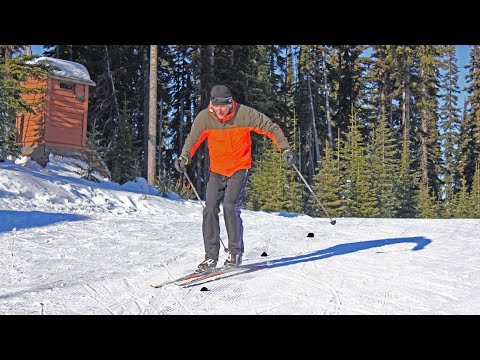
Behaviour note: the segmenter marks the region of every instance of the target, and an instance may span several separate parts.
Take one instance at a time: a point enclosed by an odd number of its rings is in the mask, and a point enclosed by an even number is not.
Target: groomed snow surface
[[[198,201],[184,200],[172,193],[168,198],[158,196],[142,177],[121,186],[98,176],[100,183],[83,180],[78,172],[86,164],[74,159],[52,156],[45,169],[25,158],[0,163],[0,314],[125,314],[193,315],[214,314],[276,314],[309,315],[364,314],[379,315],[412,314],[480,314],[480,221],[476,219],[457,219],[453,220],[339,218],[333,227],[328,218],[315,218],[300,214],[242,211],[245,230],[244,264],[269,263],[266,268],[201,283],[185,288],[172,284],[159,289],[150,286],[190,272],[203,260],[202,207]],[[221,239],[227,244],[226,230],[221,220]],[[228,256],[221,247],[219,264]]]

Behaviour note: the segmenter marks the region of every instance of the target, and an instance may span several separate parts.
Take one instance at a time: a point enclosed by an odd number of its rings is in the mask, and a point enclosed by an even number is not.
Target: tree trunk
[[[301,137],[301,127],[299,123],[298,128],[298,137],[297,135],[298,140],[298,144],[297,152],[299,156],[299,164],[298,168],[301,172],[302,170],[302,161],[303,157],[301,155],[302,144]],[[294,115],[296,118],[295,112]]]
[[[410,75],[411,74],[407,73],[403,81],[402,100],[402,117],[403,137],[404,141],[408,141],[409,122],[410,114]]]
[[[206,63],[207,67],[206,71],[208,75],[206,84],[202,84],[204,85],[206,98],[204,100],[204,107],[208,106],[210,94],[209,93],[210,88],[212,87],[215,80],[214,75],[215,53],[214,55],[215,45],[207,45]],[[208,139],[204,141],[204,151],[203,172],[202,170],[203,177],[203,181],[202,194],[206,194],[206,188],[209,174],[210,160],[208,148]]]
[[[309,97],[311,111],[312,119],[313,135],[313,139],[316,157],[316,162],[313,162],[312,165],[315,170],[317,163],[319,169],[321,165],[320,149],[318,136],[316,124],[315,119],[315,113],[314,109],[312,91],[311,92],[310,78],[308,74],[307,75],[307,81]]]
[[[156,144],[157,122],[157,72],[158,50],[158,45],[150,45],[150,49],[149,94],[149,119],[148,142],[147,169],[147,180],[149,184],[153,186],[155,183]]]
[[[323,47],[322,53],[324,81],[325,92],[326,104],[326,112],[327,124],[329,143],[331,151],[331,158],[333,159],[334,150],[333,147],[333,140],[331,126],[330,108],[329,103],[329,85],[328,81],[325,56],[326,56],[325,50]]]
[[[182,98],[180,99],[179,124],[179,145],[178,154],[181,154],[184,142],[184,132],[183,130],[184,126],[183,121],[184,123],[184,99]]]
[[[313,176],[315,173],[314,154],[312,150],[312,126],[310,126],[310,128],[308,132],[308,137],[310,141],[308,141],[308,157],[310,166],[309,167],[308,176],[307,178],[309,185],[312,181]]]
[[[420,119],[421,123],[420,125],[421,129],[420,134],[420,164],[421,178],[421,182],[424,187],[428,187],[428,145],[427,141],[428,131],[428,112],[424,105],[420,111]],[[422,68],[420,71],[420,86],[422,97],[427,97],[426,79],[425,80],[426,75],[425,72]]]
[[[158,149],[159,149],[157,166],[158,172],[159,174],[163,169],[163,160],[162,155],[163,139],[162,134],[163,136],[163,99],[161,96],[159,104],[158,129]]]
[[[147,96],[149,89],[149,54],[150,50],[148,45],[143,46],[143,88],[144,92],[143,103],[144,114],[143,127],[143,140],[142,145],[143,155],[144,160],[146,158],[148,151],[148,139],[149,117],[149,96]],[[148,172],[147,167],[143,167],[143,177],[147,179],[148,177]]]
[[[379,116],[379,122],[380,120],[380,119],[384,118],[385,114],[385,103],[386,97],[385,92],[385,88],[384,83],[382,78],[381,82],[383,82],[380,85],[380,97]],[[383,79],[383,76],[382,77]]]

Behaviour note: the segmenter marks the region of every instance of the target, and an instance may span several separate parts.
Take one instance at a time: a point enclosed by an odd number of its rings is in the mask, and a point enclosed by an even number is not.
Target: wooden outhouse
[[[25,94],[21,96],[28,102],[36,102],[40,100],[44,100],[43,104],[35,109],[37,114],[19,114],[17,118],[17,142],[22,146],[22,154],[30,157],[45,167],[50,153],[63,156],[83,157],[86,151],[89,87],[96,85],[91,79],[86,68],[81,64],[65,60],[45,57],[40,57],[34,61],[47,63],[54,66],[53,74],[39,80],[29,79],[23,85],[27,87],[41,87],[45,89],[44,94]]]

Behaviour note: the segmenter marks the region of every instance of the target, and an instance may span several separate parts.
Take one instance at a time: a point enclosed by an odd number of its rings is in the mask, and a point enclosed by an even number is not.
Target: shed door
[[[45,141],[47,146],[69,149],[82,147],[84,120],[84,107],[85,103],[77,99],[77,87],[79,84],[63,80],[52,79],[52,92],[51,92],[48,116],[45,127]]]

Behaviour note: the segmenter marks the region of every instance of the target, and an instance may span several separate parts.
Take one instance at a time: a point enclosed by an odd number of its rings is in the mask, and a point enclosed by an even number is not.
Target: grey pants
[[[230,253],[235,254],[240,254],[244,252],[243,233],[243,224],[240,216],[241,212],[242,200],[244,196],[249,173],[248,169],[241,169],[229,177],[214,172],[210,172],[206,193],[206,203],[203,212],[203,222],[202,227],[205,251],[207,257],[218,261],[220,245],[220,232],[219,217],[220,205],[223,200],[223,207],[224,217],[228,238],[228,248]]]

